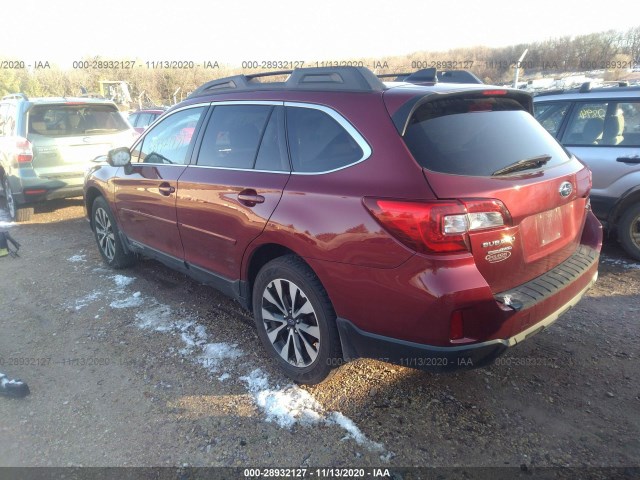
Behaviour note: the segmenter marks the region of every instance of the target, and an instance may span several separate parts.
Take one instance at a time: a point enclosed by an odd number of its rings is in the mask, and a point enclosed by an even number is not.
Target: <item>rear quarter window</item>
[[[417,162],[426,169],[443,173],[470,176],[490,176],[495,172],[519,161],[549,155],[548,167],[568,161],[568,156],[559,144],[517,101],[506,98],[473,98],[455,97],[429,102],[420,106],[412,116],[403,139]]]
[[[327,113],[319,109],[303,107],[287,107],[287,125],[290,151],[293,170],[297,172],[314,173],[326,172],[342,168],[365,159],[366,153],[355,138],[349,133],[343,125]]]

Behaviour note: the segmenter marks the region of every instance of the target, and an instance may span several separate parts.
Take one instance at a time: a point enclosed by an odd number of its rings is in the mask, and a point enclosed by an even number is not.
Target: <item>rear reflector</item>
[[[462,310],[457,310],[452,312],[450,320],[450,340],[461,340],[464,336],[463,319]]]
[[[394,237],[408,247],[419,253],[448,253],[469,251],[468,233],[472,231],[503,227],[511,222],[510,214],[500,200],[488,199],[477,199],[421,202],[365,198],[364,204],[376,220]]]

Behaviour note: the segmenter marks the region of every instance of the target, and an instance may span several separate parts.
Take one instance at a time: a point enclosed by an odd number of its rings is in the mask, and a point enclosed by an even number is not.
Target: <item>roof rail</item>
[[[22,99],[27,101],[29,100],[27,96],[23,93],[16,93],[12,94],[9,94],[2,97],[2,100],[13,99]]]
[[[401,81],[409,83],[434,83],[438,82],[447,83],[469,83],[480,84],[484,83],[478,77],[468,70],[450,70],[438,71],[434,68],[429,68],[410,73],[406,73],[386,74],[378,75],[379,78],[388,78],[395,77],[395,81]]]
[[[244,75],[237,75],[213,80],[202,85],[186,98],[192,98],[207,94],[218,93],[224,93],[230,90],[238,91],[243,90],[263,90],[282,89],[315,90],[358,91],[381,91],[385,89],[384,85],[369,69],[362,67],[319,67],[317,68],[300,68],[293,70],[287,70]],[[257,78],[288,75],[288,80],[281,82],[264,82],[256,81]]]

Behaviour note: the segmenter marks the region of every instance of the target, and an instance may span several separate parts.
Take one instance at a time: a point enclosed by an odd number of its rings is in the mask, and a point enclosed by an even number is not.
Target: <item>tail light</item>
[[[470,251],[468,233],[473,231],[498,228],[511,224],[511,217],[503,203],[493,199],[476,199],[418,202],[365,198],[364,203],[376,220],[399,241],[418,253],[448,253]]]
[[[32,144],[25,138],[19,137],[16,141],[15,149],[16,158],[18,163],[25,163],[33,161],[33,155]]]

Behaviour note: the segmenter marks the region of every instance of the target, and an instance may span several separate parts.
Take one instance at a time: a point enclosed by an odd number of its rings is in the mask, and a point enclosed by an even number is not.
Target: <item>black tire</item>
[[[93,203],[92,208],[92,224],[97,245],[101,255],[105,263],[112,268],[119,269],[129,267],[135,264],[137,258],[135,254],[129,251],[123,246],[116,221],[106,201],[103,197],[97,197]]]
[[[620,219],[617,231],[618,239],[621,244],[627,253],[636,260],[640,260],[640,204],[635,204],[627,209]]]
[[[342,364],[342,356],[335,312],[324,288],[312,269],[301,259],[294,255],[288,255],[269,261],[259,272],[253,286],[253,308],[258,334],[268,355],[275,360],[287,376],[297,383],[308,384],[317,384],[328,378],[336,366]],[[266,319],[263,311],[271,317]],[[290,292],[294,292],[292,301]]]
[[[7,209],[12,220],[18,222],[25,222],[31,220],[34,212],[34,207],[20,207],[16,205],[10,185],[7,177],[5,177],[3,183],[3,188],[5,196],[5,201]]]

